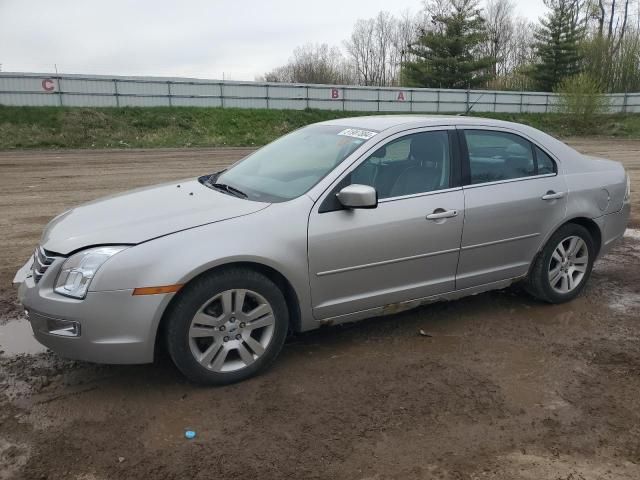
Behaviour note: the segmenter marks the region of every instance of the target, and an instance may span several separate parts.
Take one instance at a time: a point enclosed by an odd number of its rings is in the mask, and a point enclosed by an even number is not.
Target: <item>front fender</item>
[[[302,318],[302,330],[313,328],[316,322],[312,318],[308,274],[307,249],[307,224],[312,202],[308,197],[303,196],[291,201],[277,204],[253,214],[179,232],[139,244],[121,252],[108,260],[98,272],[91,286],[90,291],[106,291],[181,284],[185,284],[197,276],[215,267],[237,262],[249,262],[261,264],[276,270],[288,280],[298,297]]]

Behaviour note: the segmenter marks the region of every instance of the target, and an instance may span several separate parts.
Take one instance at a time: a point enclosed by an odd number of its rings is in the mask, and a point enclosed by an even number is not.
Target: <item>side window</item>
[[[464,130],[469,155],[471,183],[474,184],[532,176],[535,175],[535,165],[531,143],[517,135],[504,132],[477,130]]]
[[[539,147],[535,146],[536,157],[538,169],[538,174],[542,175],[547,174],[551,174],[556,173],[555,162],[542,150]]]
[[[447,131],[430,131],[405,136],[390,142],[376,151],[367,159],[360,164],[351,174],[351,184],[363,184],[372,186],[377,189],[379,199],[422,193],[448,188],[450,184],[451,161],[450,157],[449,138]]]
[[[404,137],[396,140],[379,149],[374,155],[378,155],[382,162],[386,164],[398,161],[405,161],[409,156],[411,144],[411,138],[410,137]]]

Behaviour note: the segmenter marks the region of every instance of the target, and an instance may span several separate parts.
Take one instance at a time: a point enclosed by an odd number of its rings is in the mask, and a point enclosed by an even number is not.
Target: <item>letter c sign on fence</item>
[[[53,80],[49,78],[42,80],[42,86],[43,90],[47,92],[51,92],[55,90],[55,84]]]

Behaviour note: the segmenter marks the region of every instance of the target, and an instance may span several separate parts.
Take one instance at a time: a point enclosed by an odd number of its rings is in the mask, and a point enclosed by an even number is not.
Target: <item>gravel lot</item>
[[[623,161],[633,176],[633,224],[622,244],[597,264],[585,295],[568,305],[554,306],[538,304],[516,288],[480,295],[343,327],[333,327],[291,338],[273,369],[258,378],[225,388],[205,389],[187,384],[166,359],[150,366],[99,366],[62,360],[50,353],[14,354],[32,349],[9,281],[37,243],[43,227],[50,218],[70,206],[117,191],[214,171],[249,152],[243,149],[9,152],[0,153],[0,230],[4,238],[0,258],[0,349],[6,352],[0,356],[0,479],[226,478],[451,479],[640,479],[640,225],[640,141],[582,139],[569,142],[581,151]],[[188,442],[183,436],[185,428],[197,430],[197,438]]]

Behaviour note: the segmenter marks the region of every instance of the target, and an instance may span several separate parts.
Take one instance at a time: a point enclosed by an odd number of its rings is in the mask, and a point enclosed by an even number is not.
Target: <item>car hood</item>
[[[194,178],[183,182],[176,182],[139,189],[103,198],[67,211],[52,220],[44,231],[41,244],[46,250],[62,254],[67,254],[87,246],[111,244],[136,244],[175,232],[254,213],[269,206],[269,204],[247,200],[222,193],[204,186]]]

